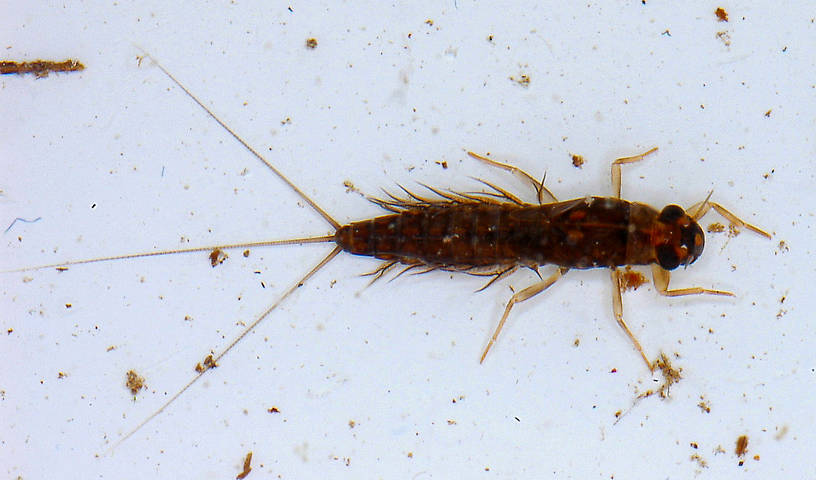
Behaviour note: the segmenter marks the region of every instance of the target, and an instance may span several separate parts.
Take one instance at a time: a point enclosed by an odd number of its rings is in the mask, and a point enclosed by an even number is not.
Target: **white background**
[[[624,297],[627,319],[650,355],[668,352],[685,375],[666,401],[650,397],[629,410],[637,394],[658,385],[612,318],[607,271],[571,272],[549,292],[517,308],[484,366],[477,360],[511,292],[534,281],[524,272],[476,295],[481,279],[437,273],[364,287],[375,261],[343,254],[295,294],[197,385],[111,454],[107,449],[186,382],[205,353],[222,347],[330,249],[320,245],[236,252],[215,270],[204,255],[179,255],[1,275],[0,464],[8,478],[235,478],[247,451],[254,451],[252,478],[727,478],[812,478],[814,433],[813,204],[816,111],[815,12],[769,2],[724,4],[731,21],[717,22],[714,3],[608,5],[566,2],[505,4],[459,0],[384,7],[380,2],[317,3],[229,2],[78,2],[5,5],[0,25],[4,59],[79,58],[88,68],[82,73],[0,78],[0,228],[19,217],[41,221],[15,224],[2,238],[2,269],[121,253],[330,233],[329,227],[150,63],[136,61],[140,46],[152,54],[341,223],[377,215],[379,210],[342,185],[347,179],[366,192],[420,182],[467,191],[479,176],[527,194],[526,185],[468,159],[464,149],[486,152],[541,175],[560,198],[609,193],[609,162],[659,145],[659,153],[624,172],[624,197],[657,205],[695,203],[713,189],[715,199],[774,234],[771,242],[749,233],[708,235],[705,253],[693,266],[674,275],[673,286],[699,285],[733,290],[737,298],[660,298],[650,284]],[[131,367],[146,377],[148,389],[134,400],[122,384]],[[743,467],[734,453],[735,439],[745,433],[750,442]],[[570,152],[586,157],[582,170],[571,166]],[[315,50],[304,47],[308,36],[319,40]],[[616,425],[616,411],[629,411]],[[526,88],[514,80],[529,75]]]

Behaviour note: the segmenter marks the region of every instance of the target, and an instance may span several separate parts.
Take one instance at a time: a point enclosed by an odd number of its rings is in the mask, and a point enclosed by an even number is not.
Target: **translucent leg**
[[[618,325],[623,329],[646,364],[650,371],[654,371],[654,366],[645,353],[641,345],[624,320],[623,316],[622,293],[624,289],[623,283],[618,269],[614,267],[611,271],[612,286],[613,312]]]
[[[618,158],[611,164],[611,175],[613,191],[616,198],[621,198],[621,179],[622,175],[621,170],[621,164],[637,163],[645,158],[648,155],[653,153],[658,150],[658,147],[654,147],[649,150],[638,155]]]
[[[566,268],[559,268],[551,276],[546,279],[536,283],[516,293],[511,297],[499,322],[480,359],[481,364],[498,337],[513,306],[517,303],[525,301],[542,292],[548,288],[564,275],[569,270]]]
[[[694,212],[691,216],[696,221],[698,220],[708,213],[712,208],[731,223],[741,228],[745,228],[765,237],[769,239],[772,238],[770,234],[755,226],[744,221],[718,203],[712,202],[707,199],[694,205],[687,210],[689,212]]]
[[[699,295],[704,294],[726,296],[735,296],[732,292],[719,290],[709,289],[701,287],[690,287],[679,289],[668,289],[670,280],[670,272],[660,267],[659,265],[652,264],[653,281],[657,291],[660,295],[672,297],[692,295]]]

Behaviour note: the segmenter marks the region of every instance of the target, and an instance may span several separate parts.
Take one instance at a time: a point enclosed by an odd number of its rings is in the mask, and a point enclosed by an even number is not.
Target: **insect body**
[[[347,252],[400,262],[407,265],[421,264],[457,270],[485,267],[506,268],[518,265],[535,266],[550,264],[565,268],[585,269],[589,268],[657,264],[668,270],[693,262],[702,253],[704,241],[702,230],[679,206],[669,206],[659,213],[648,205],[610,197],[588,197],[539,205],[486,204],[479,200],[454,201],[423,206],[400,204],[405,210],[395,214],[354,223],[341,227],[335,234],[335,241]]]
[[[697,221],[712,208],[736,225],[768,237],[767,233],[741,220],[709,197],[686,210],[672,204],[659,211],[647,205],[621,199],[621,165],[640,161],[656,147],[640,155],[617,159],[612,165],[612,182],[615,195],[611,197],[593,196],[559,202],[542,181],[516,167],[469,152],[471,156],[490,165],[517,175],[533,186],[538,202],[530,203],[495,185],[481,181],[490,191],[463,193],[427,188],[434,196],[427,198],[404,189],[404,198],[386,192],[387,198],[369,198],[372,202],[388,210],[389,214],[345,225],[337,222],[232,130],[158,63],[161,70],[228,132],[312,207],[334,228],[334,234],[293,239],[159,251],[82,260],[22,269],[18,271],[139,257],[194,252],[214,252],[227,249],[314,243],[336,243],[331,252],[295,284],[288,289],[223,350],[198,366],[192,379],[160,408],[118,441],[124,441],[167,407],[211,368],[294,291],[342,251],[381,259],[384,263],[370,274],[376,280],[393,268],[403,266],[401,273],[415,269],[420,273],[436,270],[458,271],[491,278],[482,289],[522,267],[533,269],[541,280],[513,294],[481,357],[482,362],[498,337],[513,306],[546,290],[571,269],[610,268],[613,287],[613,314],[651,370],[653,364],[624,321],[621,294],[624,286],[618,266],[651,265],[656,289],[661,295],[674,296],[703,294],[734,295],[730,292],[696,287],[669,289],[670,270],[693,263],[704,250],[704,234]],[[555,271],[545,278],[538,269],[548,264],[555,266]]]

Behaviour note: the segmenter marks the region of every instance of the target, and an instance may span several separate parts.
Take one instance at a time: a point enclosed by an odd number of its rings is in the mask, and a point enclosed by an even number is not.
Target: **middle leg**
[[[620,272],[617,268],[612,268],[611,273],[612,286],[613,312],[618,325],[623,329],[646,364],[650,371],[654,371],[654,365],[647,357],[641,345],[624,320],[623,316],[622,293],[625,289]]]

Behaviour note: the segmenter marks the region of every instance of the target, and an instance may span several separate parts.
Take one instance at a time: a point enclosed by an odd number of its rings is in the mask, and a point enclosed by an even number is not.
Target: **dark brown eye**
[[[656,248],[657,259],[660,266],[666,270],[672,270],[678,267],[680,263],[679,258],[674,247],[667,245],[663,245]]]
[[[686,215],[685,211],[680,207],[676,205],[668,205],[661,211],[659,215],[658,220],[664,223],[673,223],[680,218]]]

